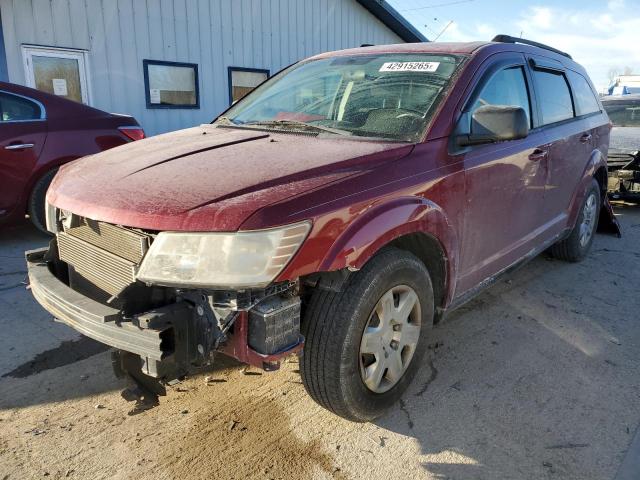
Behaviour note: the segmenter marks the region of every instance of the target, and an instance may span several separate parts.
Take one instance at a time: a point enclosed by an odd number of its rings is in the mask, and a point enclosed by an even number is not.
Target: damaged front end
[[[115,348],[114,367],[117,375],[126,375],[146,390],[161,395],[165,393],[164,385],[178,381],[195,368],[212,364],[215,352],[221,352],[242,362],[267,370],[277,370],[282,358],[300,350],[304,344],[300,331],[300,300],[295,282],[270,283],[265,286],[250,288],[211,288],[201,285],[164,285],[140,280],[138,274],[143,260],[156,240],[157,234],[95,221],[68,214],[56,214],[55,225],[56,235],[48,248],[26,252],[31,290],[38,302],[55,317],[85,335]]]

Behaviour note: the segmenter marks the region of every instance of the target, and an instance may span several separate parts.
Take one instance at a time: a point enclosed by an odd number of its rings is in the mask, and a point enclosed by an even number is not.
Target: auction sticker
[[[408,72],[412,71],[419,72],[435,72],[438,68],[441,62],[388,62],[383,64],[379,70],[379,72]]]

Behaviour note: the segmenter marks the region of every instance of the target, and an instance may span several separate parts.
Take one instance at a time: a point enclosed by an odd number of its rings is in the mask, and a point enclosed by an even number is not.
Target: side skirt
[[[517,270],[542,253],[554,244],[567,236],[571,231],[571,229],[566,229],[532,250],[520,259],[479,283],[478,285],[457,297],[453,299],[452,303],[445,309],[439,309],[438,316],[442,319],[449,313],[465,304],[496,283],[504,276]]]

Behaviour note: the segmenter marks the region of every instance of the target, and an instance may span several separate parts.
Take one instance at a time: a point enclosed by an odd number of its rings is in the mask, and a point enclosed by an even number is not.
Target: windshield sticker
[[[388,62],[383,64],[379,71],[380,72],[406,72],[410,71],[421,72],[435,72],[438,68],[441,62]]]

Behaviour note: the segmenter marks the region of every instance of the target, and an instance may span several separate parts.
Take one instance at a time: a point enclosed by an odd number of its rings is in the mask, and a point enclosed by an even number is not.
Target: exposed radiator
[[[57,237],[59,257],[71,267],[70,275],[76,273],[110,295],[116,295],[129,285],[135,282],[135,274],[138,266],[149,246],[151,237],[145,234],[108,224],[84,219],[80,219],[79,224],[58,233]]]
[[[145,234],[106,223],[96,221],[83,218],[79,220],[79,225],[68,228],[65,228],[65,232],[75,237],[83,240],[95,246],[133,262],[139,264],[148,249],[150,242],[150,236]]]

